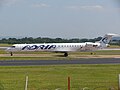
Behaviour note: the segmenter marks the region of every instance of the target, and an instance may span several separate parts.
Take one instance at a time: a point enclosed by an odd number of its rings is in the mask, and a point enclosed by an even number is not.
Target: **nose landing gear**
[[[13,52],[10,52],[10,55],[13,56]]]

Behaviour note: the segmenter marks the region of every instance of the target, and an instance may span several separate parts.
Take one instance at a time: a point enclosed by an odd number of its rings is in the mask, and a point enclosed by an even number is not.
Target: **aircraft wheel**
[[[89,54],[94,55],[96,54],[92,52]]]
[[[64,56],[67,57],[68,55],[67,51],[66,53],[65,51]]]
[[[14,53],[10,52],[10,55],[13,56],[13,54]]]

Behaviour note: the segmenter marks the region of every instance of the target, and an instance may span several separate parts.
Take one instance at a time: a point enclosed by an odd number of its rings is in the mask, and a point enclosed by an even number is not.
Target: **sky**
[[[20,37],[18,36],[27,37],[38,37],[63,38],[94,38],[100,36],[102,36],[107,33],[113,33],[120,34],[120,4],[119,0],[0,0],[0,36],[15,36]]]

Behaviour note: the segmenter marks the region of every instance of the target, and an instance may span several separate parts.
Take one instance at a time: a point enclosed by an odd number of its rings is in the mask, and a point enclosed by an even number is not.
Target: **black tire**
[[[65,51],[64,56],[67,57],[68,55],[67,51],[66,53]]]
[[[10,52],[10,55],[13,56],[13,54],[14,53]]]

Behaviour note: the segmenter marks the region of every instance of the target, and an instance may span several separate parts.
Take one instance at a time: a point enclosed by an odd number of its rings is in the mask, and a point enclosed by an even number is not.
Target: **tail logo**
[[[102,39],[103,43],[107,44],[108,42],[108,37],[106,37]]]

